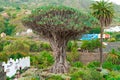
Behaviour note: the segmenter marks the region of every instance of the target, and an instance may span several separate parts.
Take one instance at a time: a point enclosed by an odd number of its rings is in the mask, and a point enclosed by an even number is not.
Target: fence
[[[6,72],[6,75],[7,77],[11,77],[15,75],[17,71],[18,70],[26,68],[26,67],[30,67],[30,57],[26,57],[24,58],[17,59],[15,60],[11,59],[6,62],[8,63],[3,62],[2,65],[4,68],[4,72]]]

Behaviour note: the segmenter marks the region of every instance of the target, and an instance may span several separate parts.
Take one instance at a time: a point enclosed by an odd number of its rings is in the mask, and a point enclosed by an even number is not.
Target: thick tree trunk
[[[52,46],[54,58],[55,60],[54,64],[50,70],[50,72],[55,73],[67,73],[69,69],[69,66],[66,60],[66,52],[65,47],[66,49],[66,43],[68,42],[64,41],[65,42],[60,41],[62,42],[57,43],[59,42],[55,43],[56,42],[50,42]]]

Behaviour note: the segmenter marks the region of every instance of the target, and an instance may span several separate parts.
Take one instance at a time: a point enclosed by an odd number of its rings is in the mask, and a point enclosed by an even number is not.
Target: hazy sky
[[[120,0],[109,0],[111,2],[115,3],[119,5],[120,5]],[[99,0],[94,0],[97,1],[101,1]],[[105,1],[109,1],[107,0],[105,0]]]

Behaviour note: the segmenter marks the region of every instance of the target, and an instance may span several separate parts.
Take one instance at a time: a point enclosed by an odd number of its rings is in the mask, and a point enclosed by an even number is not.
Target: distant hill
[[[18,7],[25,5],[23,6],[27,6],[27,8],[32,8],[36,6],[36,5],[39,6],[50,4],[53,5],[64,5],[77,8],[80,9],[85,9],[85,10],[89,8],[89,4],[90,5],[92,1],[90,0],[0,0],[0,6],[3,6],[1,7],[6,6],[12,6],[16,7],[20,6]]]
[[[96,1],[93,0],[0,0],[0,8],[3,7],[12,8],[10,7],[18,9],[21,8],[23,9],[21,10],[26,10],[30,9],[31,10],[39,6],[47,5],[51,4],[49,5],[63,5],[79,9],[80,10],[87,11],[88,12],[91,10],[89,8],[92,3]],[[112,25],[120,25],[120,5],[114,4],[114,8],[116,12],[115,15],[115,17],[114,17]],[[15,14],[13,12],[17,12],[17,10],[16,11],[14,10],[11,12],[8,12],[12,10],[6,10],[7,12],[12,13],[13,13],[13,17],[14,15]],[[16,20],[16,22],[20,20],[18,17],[18,20],[14,19],[13,21],[15,22]],[[22,11],[18,13],[21,14],[22,13],[24,15],[22,12],[24,12]],[[20,17],[22,16],[18,16]]]
[[[90,4],[94,2],[93,0],[0,0],[0,6],[8,6],[21,7],[25,6],[26,7],[30,9],[31,9],[38,6],[47,5],[49,4],[54,5],[64,5],[72,7],[79,9],[85,10],[89,10],[89,8]],[[118,5],[114,4],[114,7],[116,12],[120,13],[120,7],[119,9],[120,5]]]

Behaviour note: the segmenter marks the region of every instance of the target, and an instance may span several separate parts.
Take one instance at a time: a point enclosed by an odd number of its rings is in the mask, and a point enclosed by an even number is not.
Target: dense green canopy
[[[96,3],[93,3],[90,8],[92,9],[92,14],[99,20],[101,25],[107,27],[109,24],[110,26],[110,24],[112,21],[112,19],[114,15],[114,10],[113,3],[106,1],[102,0],[100,1],[96,1]]]
[[[42,6],[44,7],[40,7],[32,11],[32,14],[28,16],[25,19],[24,17],[23,23],[29,27],[30,28],[31,28],[39,33],[48,34],[52,31],[53,32],[61,33],[62,32],[76,32],[77,34],[80,33],[84,32],[88,29],[92,28],[97,22],[97,20],[93,17],[92,16],[87,14],[87,13],[80,12],[80,11],[75,9],[63,6]]]

